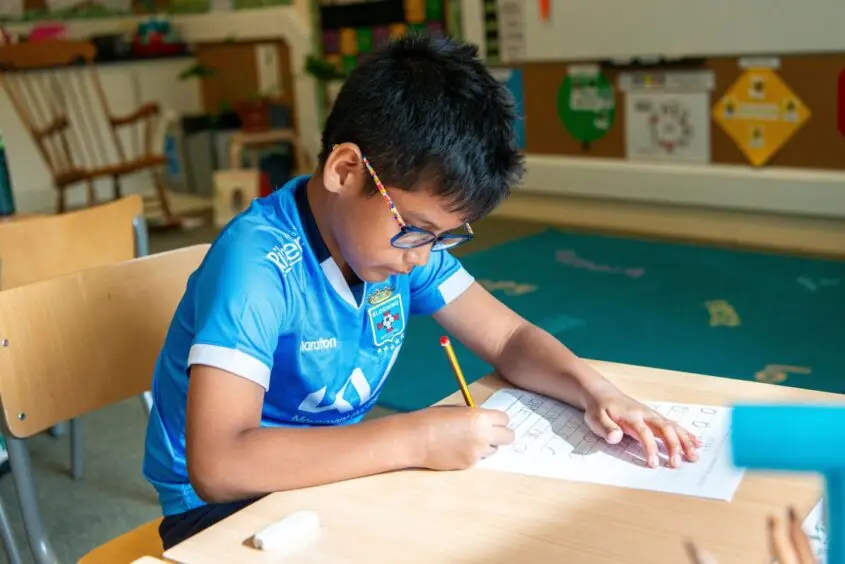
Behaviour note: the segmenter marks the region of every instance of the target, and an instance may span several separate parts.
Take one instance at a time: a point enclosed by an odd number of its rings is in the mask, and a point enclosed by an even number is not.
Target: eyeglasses
[[[390,239],[392,246],[402,249],[410,249],[432,244],[432,251],[441,251],[454,248],[472,239],[475,235],[470,225],[465,222],[466,233],[446,233],[438,235],[426,229],[407,224],[402,218],[396,207],[369,161],[366,157],[362,155],[362,160],[373,179],[378,190],[387,203],[400,228],[400,232]]]

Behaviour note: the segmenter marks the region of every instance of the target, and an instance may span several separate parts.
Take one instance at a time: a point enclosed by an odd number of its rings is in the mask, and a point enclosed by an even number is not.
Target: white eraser
[[[279,521],[264,528],[254,535],[253,543],[256,548],[263,550],[273,550],[279,548],[293,548],[296,544],[312,537],[320,528],[320,519],[314,511],[301,511],[290,515]]]

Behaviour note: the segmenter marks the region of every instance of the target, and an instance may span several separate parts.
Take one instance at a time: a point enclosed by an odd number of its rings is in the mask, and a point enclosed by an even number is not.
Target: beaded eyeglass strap
[[[400,215],[393,201],[390,197],[374,169],[366,156],[362,155],[362,160],[364,164],[374,181],[378,190],[387,203],[395,219],[401,227],[405,227],[406,224]],[[338,145],[333,145],[333,151],[337,146]]]

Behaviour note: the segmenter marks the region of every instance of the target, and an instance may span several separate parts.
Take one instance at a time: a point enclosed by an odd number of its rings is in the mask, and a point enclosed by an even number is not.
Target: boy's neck
[[[332,204],[331,196],[322,184],[319,174],[314,173],[306,184],[307,201],[312,213],[320,235],[330,254],[347,282],[350,286],[360,284],[361,281],[348,264],[342,255],[332,233],[330,216]]]

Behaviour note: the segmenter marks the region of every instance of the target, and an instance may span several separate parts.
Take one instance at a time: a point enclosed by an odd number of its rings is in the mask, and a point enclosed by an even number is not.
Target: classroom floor
[[[76,482],[69,475],[69,438],[65,436],[54,438],[48,435],[36,436],[29,444],[44,522],[55,550],[63,561],[75,561],[93,547],[160,515],[153,490],[141,475],[145,421],[140,403],[136,398],[84,416],[84,477]],[[541,231],[546,225],[490,218],[477,224],[478,239],[458,250],[462,254],[490,247],[509,240]],[[154,252],[212,241],[216,231],[213,227],[201,227],[187,231],[150,234],[150,251]],[[21,521],[15,489],[11,476],[5,475],[0,480],[0,496],[10,515],[21,552],[26,563],[33,562],[28,549]],[[377,409],[372,416],[384,414],[387,410]],[[0,564],[8,561],[0,550]]]

